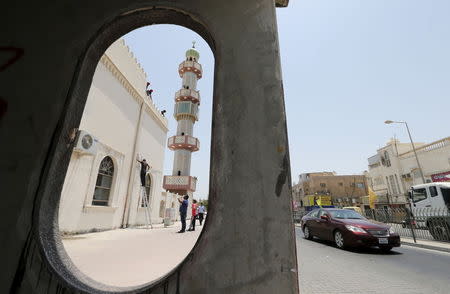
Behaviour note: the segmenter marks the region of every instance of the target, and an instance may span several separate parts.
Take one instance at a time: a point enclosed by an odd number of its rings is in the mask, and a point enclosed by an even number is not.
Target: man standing
[[[192,213],[190,227],[188,230],[189,231],[195,231],[195,223],[197,215],[197,202],[194,198],[192,205]]]
[[[180,231],[177,232],[179,233],[184,233],[186,228],[186,220],[188,205],[188,201],[189,197],[190,196],[186,195],[182,198],[178,198],[180,205],[179,211],[182,225],[182,227]]]
[[[198,208],[198,214],[199,224],[202,225],[202,224],[206,210],[205,205],[204,207],[203,202],[201,202],[199,207]]]

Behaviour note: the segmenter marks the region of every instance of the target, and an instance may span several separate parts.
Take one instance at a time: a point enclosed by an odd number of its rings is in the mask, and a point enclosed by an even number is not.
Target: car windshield
[[[327,212],[333,217],[331,218],[342,219],[364,219],[364,217],[352,210],[348,210],[342,209],[344,210],[331,210]]]

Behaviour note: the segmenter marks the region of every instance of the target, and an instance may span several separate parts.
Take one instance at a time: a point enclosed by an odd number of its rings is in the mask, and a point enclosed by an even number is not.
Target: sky
[[[299,173],[319,171],[335,171],[339,174],[360,173],[367,169],[367,159],[394,136],[404,143],[409,140],[404,125],[385,125],[384,120],[407,121],[415,142],[430,142],[450,136],[450,17],[450,0],[291,0],[288,8],[277,9],[278,25],[288,130],[292,177],[297,182]],[[170,25],[155,25],[142,28],[129,33],[124,38],[147,73],[154,90],[153,99],[160,109],[166,109],[170,128],[168,136],[175,134],[176,122],[173,118],[174,94],[182,85],[177,72],[178,65],[184,58],[184,53],[195,39],[204,73],[198,85],[201,95],[200,118],[195,126],[194,133],[201,141],[201,150],[193,154],[191,172],[199,180],[195,197],[205,199],[208,191],[214,57],[206,42],[194,32],[182,27]],[[166,149],[164,174],[172,174],[173,152]]]

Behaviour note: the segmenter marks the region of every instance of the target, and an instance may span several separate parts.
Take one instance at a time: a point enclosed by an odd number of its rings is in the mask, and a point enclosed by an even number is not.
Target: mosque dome
[[[195,58],[196,61],[198,61],[200,57],[200,55],[198,51],[194,48],[191,48],[186,51],[186,58],[189,59],[190,57]]]

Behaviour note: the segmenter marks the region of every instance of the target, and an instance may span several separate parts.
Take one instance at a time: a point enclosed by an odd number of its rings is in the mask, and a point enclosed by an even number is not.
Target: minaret
[[[175,103],[174,116],[177,121],[177,131],[176,135],[168,139],[168,148],[174,151],[174,156],[173,171],[171,176],[164,176],[163,188],[170,192],[182,195],[192,195],[196,188],[196,178],[190,175],[191,157],[191,153],[199,150],[200,144],[199,140],[193,136],[193,128],[195,123],[198,119],[198,108],[200,104],[200,95],[197,89],[197,82],[202,76],[202,66],[198,63],[199,57],[199,53],[195,48],[195,41],[192,48],[186,51],[186,59],[180,64],[178,69],[180,77],[182,78],[182,88],[175,93]]]

